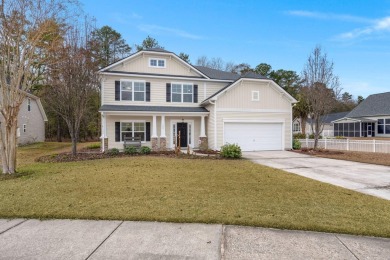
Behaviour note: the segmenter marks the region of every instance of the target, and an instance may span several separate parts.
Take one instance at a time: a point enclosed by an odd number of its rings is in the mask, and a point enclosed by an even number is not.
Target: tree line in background
[[[3,173],[16,173],[16,163],[17,117],[26,92],[32,93],[40,97],[49,118],[46,131],[48,140],[70,139],[72,143],[72,153],[76,154],[76,143],[81,140],[97,140],[100,135],[100,84],[96,71],[131,54],[132,50],[119,33],[107,25],[96,29],[93,19],[86,17],[75,0],[2,0],[0,4],[0,110],[3,119],[0,128],[0,150],[2,161]],[[340,94],[338,79],[333,72],[333,64],[322,51],[320,47],[316,47],[308,59],[301,76],[294,71],[281,69],[273,70],[270,64],[262,63],[253,68],[247,63],[235,64],[231,62],[226,63],[220,58],[199,57],[195,64],[238,74],[257,73],[272,79],[299,101],[294,108],[294,117],[307,118],[308,115],[316,121],[316,137],[319,136],[322,114],[350,110],[363,98],[359,97],[357,101],[347,92]],[[147,48],[162,48],[156,39],[149,36],[138,45],[134,45],[137,51]],[[178,56],[190,64],[190,56],[182,52]]]

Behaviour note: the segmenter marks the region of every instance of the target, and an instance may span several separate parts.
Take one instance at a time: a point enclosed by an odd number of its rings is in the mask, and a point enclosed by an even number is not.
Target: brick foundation
[[[167,150],[166,137],[160,137],[160,151],[165,151]]]
[[[155,138],[151,138],[151,145],[152,151],[157,151],[159,150],[158,143],[158,139],[157,137]]]
[[[107,151],[108,149],[108,138],[104,138],[103,141],[103,145],[104,151]]]
[[[202,151],[204,151],[208,149],[208,138],[206,137],[199,137],[199,149]]]

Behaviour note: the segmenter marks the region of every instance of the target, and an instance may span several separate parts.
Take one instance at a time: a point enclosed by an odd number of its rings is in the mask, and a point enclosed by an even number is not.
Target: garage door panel
[[[282,150],[282,123],[227,123],[227,121],[224,125],[224,143],[236,143],[240,146],[243,151],[249,151],[272,150]]]

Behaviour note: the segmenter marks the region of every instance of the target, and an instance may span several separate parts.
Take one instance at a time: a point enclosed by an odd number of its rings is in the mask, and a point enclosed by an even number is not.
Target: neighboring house
[[[36,142],[41,142],[45,141],[45,124],[48,120],[45,113],[40,100],[37,96],[25,92],[26,97],[20,107],[20,110],[18,116],[18,130],[17,128],[18,144],[23,145]],[[4,120],[0,119],[1,123]]]
[[[343,118],[333,121],[335,136],[356,137],[390,137],[390,91],[385,93],[375,94],[369,96],[354,109]]]
[[[101,85],[102,146],[104,150],[114,148],[123,149],[125,136],[141,138],[142,145],[149,146],[154,150],[174,149],[180,131],[180,141],[181,147],[220,149],[225,143],[236,143],[240,145],[243,151],[266,150],[282,150],[291,148],[292,138],[292,105],[298,102],[273,81],[260,75],[248,74],[244,76],[189,64],[173,53],[162,49],[145,49],[104,68],[99,71],[102,80]]]
[[[334,137],[333,124],[332,122],[341,118],[345,117],[349,112],[350,111],[346,112],[341,112],[328,114],[323,117],[323,130],[322,135],[326,137]],[[295,118],[293,122],[293,133],[302,133],[301,119],[299,118]],[[311,117],[306,120],[306,126],[305,131],[307,135],[308,135],[313,133],[311,125],[312,123]]]
[[[26,94],[26,98],[22,104],[19,111],[18,120],[18,132],[19,136],[18,140],[18,144],[22,145],[30,143],[41,142],[45,142],[45,124],[48,120],[40,100],[38,97],[31,94]]]

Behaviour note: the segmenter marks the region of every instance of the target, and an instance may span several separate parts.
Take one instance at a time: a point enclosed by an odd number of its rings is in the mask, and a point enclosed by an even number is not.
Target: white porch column
[[[157,124],[156,115],[153,115],[153,121],[152,136],[150,137],[155,138],[159,137],[157,135]]]
[[[159,137],[164,137],[164,138],[166,137],[165,126],[165,115],[162,115],[161,118],[161,136]]]
[[[201,122],[200,133],[200,137],[206,137],[205,128],[205,116],[202,115],[201,118]]]

